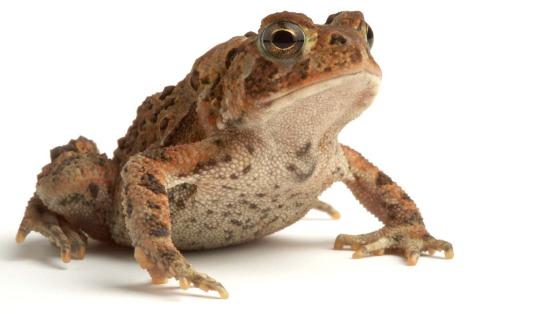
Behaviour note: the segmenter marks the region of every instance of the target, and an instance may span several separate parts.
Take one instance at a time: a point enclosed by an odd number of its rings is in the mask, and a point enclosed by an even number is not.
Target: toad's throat
[[[377,93],[380,82],[379,77],[366,71],[362,71],[353,74],[345,75],[317,83],[291,92],[273,100],[264,112],[259,124],[265,128],[267,132],[271,132],[275,139],[281,142],[299,147],[310,141],[314,143],[325,141],[325,137],[334,138],[347,123],[358,116],[370,105]]]

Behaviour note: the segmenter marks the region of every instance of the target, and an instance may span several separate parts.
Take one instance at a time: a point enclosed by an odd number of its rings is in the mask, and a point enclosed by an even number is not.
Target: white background
[[[1,151],[0,288],[1,310],[66,312],[87,313],[101,310],[136,311],[227,312],[344,311],[374,313],[430,311],[435,313],[505,311],[558,313],[559,252],[557,231],[559,224],[559,127],[560,19],[552,1],[408,1],[258,1],[140,2],[92,1],[87,3],[52,1],[3,1],[0,5],[0,135]],[[33,233],[21,247],[13,240],[27,200],[33,193],[36,175],[48,161],[50,149],[82,134],[95,140],[101,150],[110,154],[116,148],[116,140],[124,134],[144,97],[184,78],[196,58],[219,42],[258,28],[262,16],[283,10],[303,12],[321,24],[329,14],[342,10],[362,10],[375,33],[373,53],[383,71],[382,91],[372,107],[343,131],[339,139],[360,151],[403,186],[419,205],[430,233],[454,243],[456,256],[452,261],[423,256],[416,267],[406,267],[402,257],[388,256],[351,260],[351,252],[330,249],[336,234],[369,232],[382,226],[356,202],[343,185],[335,185],[321,197],[342,211],[341,221],[330,221],[318,212],[265,240],[233,248],[185,254],[196,267],[220,280],[230,292],[230,300],[207,299],[201,291],[180,291],[174,281],[165,286],[149,286],[147,274],[137,266],[130,250],[92,242],[85,260],[63,264],[58,258],[58,252],[42,237]]]

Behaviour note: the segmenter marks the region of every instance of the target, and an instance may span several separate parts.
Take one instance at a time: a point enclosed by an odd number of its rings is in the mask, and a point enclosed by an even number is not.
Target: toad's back
[[[118,147],[114,153],[114,158],[119,170],[130,157],[151,147],[162,147],[196,142],[207,137],[217,129],[216,125],[224,97],[224,88],[223,78],[232,57],[231,51],[235,51],[240,43],[250,38],[254,34],[250,34],[246,36],[233,38],[228,41],[218,45],[196,60],[190,73],[175,86],[167,86],[163,91],[146,98],[142,104],[137,110],[137,116],[128,130],[126,135],[118,141]]]

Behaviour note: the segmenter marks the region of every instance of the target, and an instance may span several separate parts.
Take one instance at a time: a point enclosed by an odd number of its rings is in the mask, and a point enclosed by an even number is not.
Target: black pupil
[[[285,49],[289,48],[294,45],[295,41],[295,39],[292,33],[286,30],[279,30],[275,32],[274,32],[272,36],[272,43],[276,46],[281,49]]]
[[[368,27],[367,32],[367,38],[368,40],[372,40],[373,38],[373,33],[371,27]]]

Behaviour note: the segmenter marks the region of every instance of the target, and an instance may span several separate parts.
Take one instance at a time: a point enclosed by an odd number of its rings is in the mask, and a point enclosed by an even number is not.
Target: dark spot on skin
[[[222,148],[220,147],[224,147],[224,141],[221,139],[216,139],[215,138],[214,143],[216,146]]]
[[[206,76],[200,79],[200,83],[204,84],[205,85],[209,84],[210,82],[210,80],[208,76]]]
[[[230,179],[234,180],[238,179],[238,176],[235,174],[231,174],[230,177]]]
[[[275,198],[271,199],[271,202],[275,202],[279,201]]]
[[[154,203],[155,202],[149,201],[147,203],[147,207],[151,209],[161,210],[160,209],[162,208],[159,205]]]
[[[232,159],[231,155],[227,154],[226,153],[223,157],[222,161],[225,162],[230,162]]]
[[[155,112],[157,113],[153,113],[151,116],[150,120],[152,124],[155,124],[157,122],[158,118],[159,112]]]
[[[329,66],[328,66],[324,68],[324,72],[331,72],[332,70],[333,69]]]
[[[405,192],[403,190],[402,194],[402,198],[405,200],[410,201],[412,200],[409,195]]]
[[[225,185],[220,186],[224,189],[231,190],[235,190],[235,188]]]
[[[185,209],[186,207],[186,205],[183,199],[178,199],[173,201],[176,208],[179,209]]]
[[[331,45],[338,44],[342,45],[346,44],[347,41],[345,37],[340,34],[335,33],[331,35],[330,43]]]
[[[242,222],[240,220],[236,219],[232,218],[234,219],[230,219],[230,223],[237,226],[241,226],[242,224]]]
[[[206,165],[209,166],[215,166],[216,164],[216,163],[215,159],[211,158],[209,160],[208,158]]]
[[[166,97],[172,93],[175,87],[176,86],[171,85],[170,86],[166,86],[162,92],[161,93],[159,97],[160,100],[162,100],[166,98]]]
[[[126,210],[127,216],[130,217],[132,213],[133,209],[131,202],[130,198],[129,200],[128,198],[126,204],[127,205]]]
[[[250,203],[249,206],[251,209],[256,209],[257,207],[258,206],[254,203]]]
[[[283,208],[284,205],[282,204],[280,204],[276,207],[281,208]]]
[[[275,184],[274,187],[275,189],[279,189],[281,187],[277,184]]]
[[[107,154],[102,154],[98,159],[97,161],[99,166],[105,166],[107,156],[105,155]]]
[[[242,171],[243,174],[247,174],[251,169],[251,165],[247,165]]]
[[[225,205],[227,206],[225,207],[229,208],[233,207],[233,204],[229,203]],[[223,214],[227,213],[228,212],[224,212]]]
[[[167,117],[164,117],[161,121],[159,127],[161,131],[166,130],[168,126],[169,120]]]
[[[296,202],[295,205],[295,207],[299,207],[303,205],[304,204],[300,202]]]
[[[247,194],[241,193],[240,192],[239,197],[245,197],[246,195]]]
[[[252,155],[254,152],[254,147],[253,145],[248,143],[249,144],[245,144],[245,147],[249,153],[250,154]]]
[[[193,169],[192,172],[196,174],[198,174],[202,171],[204,167],[203,163],[199,162],[197,162],[197,163]]]
[[[389,211],[394,212],[395,212],[400,209],[400,205],[398,204],[389,204],[387,205],[386,206],[386,207]]]
[[[397,243],[402,241],[403,240],[403,236],[398,234],[392,236],[393,241],[397,242]]]
[[[240,51],[240,49],[236,48],[234,48],[227,52],[225,63],[225,68],[228,69],[235,58]]]
[[[298,181],[301,182],[306,180],[310,177],[312,176],[315,171],[316,167],[316,163],[311,164],[309,169],[307,171],[303,171],[299,169],[293,164],[289,163],[286,167],[287,170],[294,173],[295,174]]]
[[[378,174],[376,181],[376,185],[380,186],[383,185],[392,184],[393,182],[389,176],[388,176],[384,173],[380,171]]]
[[[139,185],[149,190],[155,194],[165,194],[166,192],[165,186],[160,182],[158,180],[154,175],[148,172],[144,174],[141,178]]]
[[[98,185],[94,183],[90,183],[88,186],[88,189],[90,193],[94,199],[97,198],[98,193],[99,191],[99,187]]]
[[[298,157],[302,157],[308,154],[310,150],[311,146],[312,145],[310,141],[307,142],[303,145],[305,146],[300,147],[296,152],[296,156]]]
[[[209,209],[209,210],[206,211],[207,216],[208,215],[210,215],[214,214],[214,211]]]
[[[256,196],[259,197],[263,197],[267,195],[264,193],[257,193]]]
[[[198,90],[199,86],[199,73],[197,70],[193,70],[195,71],[192,71],[190,79],[190,84],[191,86],[195,91]]]
[[[154,237],[165,237],[169,236],[169,231],[167,227],[165,226],[161,226],[161,227],[154,229],[150,230],[149,234]]]
[[[197,186],[193,184],[183,183],[185,184],[180,184],[168,190],[168,196],[170,204],[175,205],[176,210],[181,210],[186,208],[186,202],[195,194],[197,190]]]

